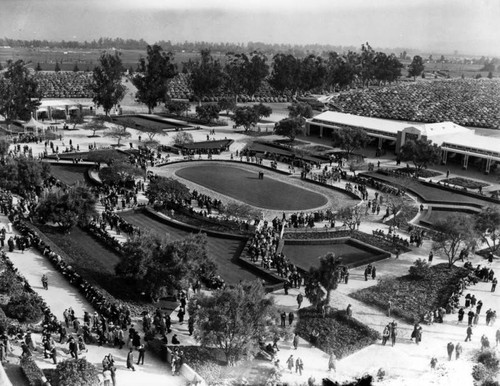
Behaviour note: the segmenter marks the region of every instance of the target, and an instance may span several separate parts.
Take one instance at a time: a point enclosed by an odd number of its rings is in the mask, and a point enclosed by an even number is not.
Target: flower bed
[[[310,232],[292,232],[288,233],[286,231],[283,236],[284,239],[300,239],[304,240],[313,239],[328,239],[348,237],[358,240],[366,244],[374,246],[388,252],[393,253],[398,249],[402,252],[407,252],[411,250],[404,245],[394,243],[384,238],[358,231],[340,230],[332,231],[324,232],[326,231]]]
[[[442,174],[441,172],[425,169],[420,169],[418,173],[418,176],[422,178],[429,178],[438,176]],[[395,171],[396,174],[405,175],[409,176],[409,177],[414,175],[417,169],[413,167],[406,167],[402,168],[397,168]]]
[[[396,278],[380,279],[377,285],[354,292],[350,296],[367,304],[375,306],[385,311],[390,299],[392,303],[392,314],[410,323],[420,322],[427,311],[432,311],[440,307],[445,307],[451,295],[457,288],[460,279],[468,276],[469,271],[463,268],[455,267],[448,268],[448,264],[439,264],[429,268],[429,275],[424,278],[417,279],[408,275]]]
[[[25,376],[29,385],[32,386],[39,386],[43,385],[42,381],[42,377],[44,377],[44,373],[38,366],[34,360],[30,355],[29,357],[22,357],[20,361],[20,365],[23,373]]]
[[[303,338],[309,341],[314,330],[320,332],[315,345],[322,350],[326,352],[333,351],[338,358],[342,358],[376,342],[379,337],[379,333],[363,324],[355,319],[346,315],[345,311],[340,311],[332,312],[323,317],[321,313],[309,307],[299,310],[299,319],[296,328],[296,332]]]
[[[460,177],[454,177],[452,178],[445,179],[440,181],[443,183],[463,187],[469,189],[477,189],[485,187],[489,185],[489,184],[479,181],[469,179]]]

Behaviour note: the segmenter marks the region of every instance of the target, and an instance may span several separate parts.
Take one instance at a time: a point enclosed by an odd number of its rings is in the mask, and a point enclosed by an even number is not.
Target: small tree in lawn
[[[326,294],[321,285],[319,278],[319,272],[315,267],[311,267],[307,275],[306,279],[304,292],[306,297],[310,302],[313,306],[315,308],[319,311]]]
[[[191,195],[188,188],[182,183],[175,179],[164,177],[158,177],[151,180],[146,192],[146,194],[151,204],[157,204],[164,206],[170,202],[181,202],[191,198]]]
[[[189,102],[179,101],[168,101],[165,103],[165,107],[169,113],[179,116],[180,116],[186,113],[190,110],[190,104]]]
[[[218,119],[219,118],[220,108],[218,104],[216,103],[211,103],[209,104],[202,105],[196,107],[196,113],[200,120],[205,121],[209,123],[214,121]]]
[[[367,166],[365,162],[361,159],[362,160],[355,158],[357,159],[352,159],[348,161],[348,167],[351,172],[353,172],[353,175],[356,176],[356,171],[365,169]]]
[[[289,113],[289,117],[294,118],[298,117],[307,118],[312,118],[313,116],[313,110],[311,105],[307,103],[303,102],[298,102],[300,103],[294,103],[290,106],[288,106]]]
[[[59,363],[56,368],[55,375],[55,383],[59,386],[98,386],[101,384],[98,376],[98,369],[84,358],[79,359],[69,359]]]
[[[420,170],[425,169],[430,166],[440,162],[441,156],[441,149],[436,144],[432,144],[432,141],[419,139],[417,140],[411,140],[406,142],[401,148],[400,153],[400,157],[402,161],[412,161],[415,167],[417,175],[419,174]]]
[[[474,226],[476,231],[479,238],[482,242],[486,243],[489,249],[492,253],[496,253],[500,247],[500,210],[495,207],[486,207],[479,213],[475,215],[474,222]]]
[[[222,98],[217,102],[221,111],[225,110],[227,115],[228,115],[230,111],[234,111],[236,107],[237,106],[235,101],[234,98]]]
[[[272,113],[272,108],[269,106],[262,104],[264,103],[260,103],[255,105],[254,104],[253,108],[256,112],[259,118],[259,122],[263,117],[269,117]]]
[[[184,145],[189,143],[193,143],[194,141],[192,134],[187,132],[179,132],[173,137],[174,145]]]
[[[211,297],[203,294],[195,296],[197,306],[195,328],[195,335],[203,347],[218,347],[224,351],[227,362],[230,366],[234,365],[246,355],[258,352],[260,339],[270,339],[275,333],[269,324],[276,312],[273,298],[267,297],[261,282],[256,280],[252,282],[243,282],[232,287],[228,287],[215,291]]]
[[[366,147],[370,140],[370,138],[364,130],[359,128],[344,128],[333,131],[333,141],[334,145],[340,148],[346,152],[346,158],[349,159],[349,156],[356,150]]]
[[[88,138],[93,138],[98,137],[100,136],[95,133],[98,131],[102,131],[108,129],[108,126],[106,126],[105,121],[101,115],[101,117],[97,117],[90,122],[86,124],[85,123],[84,129],[88,130],[92,130],[92,135]]]
[[[448,260],[449,268],[459,259],[459,254],[462,249],[471,248],[475,246],[474,223],[469,215],[458,213],[454,213],[438,221],[434,225],[434,230],[437,232],[433,239],[433,250],[444,253]]]
[[[145,173],[143,169],[135,167],[135,166],[128,162],[113,162],[110,166],[99,169],[99,176],[102,182],[109,185],[114,186],[122,186],[129,181],[133,181],[137,177],[144,177]]]
[[[415,81],[416,76],[422,75],[425,68],[422,57],[418,55],[414,56],[412,61],[408,68],[408,76],[413,77]]]
[[[319,258],[319,267],[312,267],[309,272],[312,278],[318,282],[326,291],[326,297],[325,302],[328,306],[330,303],[331,295],[332,291],[336,289],[338,285],[338,281],[340,276],[340,268],[342,263],[342,259],[336,256],[333,252],[330,252],[325,255]]]
[[[392,219],[392,225],[397,225],[397,219],[396,217],[398,213],[407,209],[410,205],[409,200],[408,202],[404,196],[387,195],[384,201],[386,206],[389,210],[389,214],[393,216]]]
[[[228,218],[233,217],[239,219],[249,220],[253,220],[257,218],[262,218],[262,212],[259,210],[249,205],[244,204],[236,202],[230,202],[220,208],[220,212]]]
[[[357,205],[353,207],[344,207],[340,209],[337,213],[337,217],[342,221],[343,221],[343,225],[347,226],[351,233],[357,229],[357,225],[362,222],[366,215],[366,206]]]
[[[275,134],[282,135],[287,137],[293,142],[296,136],[303,133],[303,126],[305,122],[303,118],[298,117],[296,118],[286,118],[282,120],[275,124]]]
[[[243,126],[247,132],[250,128],[255,126],[259,122],[259,117],[256,111],[251,107],[246,106],[244,107],[239,107],[235,109],[233,119],[236,127]]]
[[[106,131],[105,136],[118,139],[117,140],[117,142],[116,146],[119,147],[124,145],[120,144],[122,139],[126,139],[131,137],[131,133],[127,131],[128,126],[124,125],[118,125],[111,128],[107,133]]]
[[[66,120],[66,123],[73,125],[73,130],[75,130],[77,124],[83,124],[84,122],[84,121],[83,117],[79,114],[76,115],[69,117],[70,118]]]

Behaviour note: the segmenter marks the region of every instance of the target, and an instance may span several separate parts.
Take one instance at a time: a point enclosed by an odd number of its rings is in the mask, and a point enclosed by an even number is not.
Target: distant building
[[[489,173],[491,166],[496,162],[500,163],[500,139],[496,138],[477,135],[474,130],[463,127],[452,122],[424,123],[407,122],[360,116],[330,111],[326,111],[306,121],[306,135],[314,135],[322,137],[330,137],[335,130],[339,130],[356,127],[365,130],[369,136],[378,140],[378,147],[394,148],[395,153],[398,153],[407,140],[428,139],[442,148],[442,162],[446,164],[448,157],[458,155],[462,156],[462,167],[467,168],[470,157],[474,157],[483,160],[485,173]]]

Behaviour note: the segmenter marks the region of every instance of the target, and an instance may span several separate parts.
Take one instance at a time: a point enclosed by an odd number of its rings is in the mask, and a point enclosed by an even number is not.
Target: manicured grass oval
[[[213,165],[207,165],[191,166],[176,171],[176,175],[207,188],[254,206],[261,208],[275,210],[305,210],[319,207],[325,205],[328,201],[326,197],[322,195],[302,188],[297,186],[279,181],[269,177],[269,172],[264,171],[264,179],[258,179],[258,172],[253,172],[236,167],[227,165]]]

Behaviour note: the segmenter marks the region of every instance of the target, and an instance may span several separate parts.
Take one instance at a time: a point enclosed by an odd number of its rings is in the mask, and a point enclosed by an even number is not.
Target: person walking
[[[472,332],[472,324],[469,324],[468,328],[467,326],[466,335],[465,342],[470,341],[471,341],[471,337],[473,333]]]
[[[292,312],[290,312],[288,316],[289,324],[289,326],[291,326],[294,320],[294,313]]]
[[[460,343],[458,342],[455,346],[456,360],[458,360],[459,359],[461,354],[462,354],[463,349]]]
[[[463,308],[464,307],[461,307],[458,312],[458,323],[461,323],[463,320],[465,312]]]
[[[385,346],[390,337],[390,327],[388,324],[384,329],[382,335],[382,345],[384,345]]]
[[[294,366],[294,361],[293,354],[288,358],[286,363],[287,363],[288,370],[289,370],[291,374]]]
[[[432,263],[433,259],[433,252],[432,249],[429,253],[428,260],[429,263]]]
[[[430,366],[431,364],[431,369],[435,369],[436,367],[437,362],[437,358],[433,357],[431,359]]]
[[[299,337],[297,333],[295,333],[293,340],[293,346],[295,350],[297,350],[299,342]]]
[[[470,310],[468,313],[468,325],[472,325],[475,314],[474,311]]]
[[[390,333],[392,345],[393,347],[396,343],[397,335],[397,323],[393,320],[390,325]]]
[[[335,355],[332,350],[332,352],[330,354],[328,364],[328,370],[329,372],[333,370],[335,373],[336,371],[336,363],[337,359]]]
[[[303,297],[302,293],[298,292],[300,293],[297,296],[296,300],[297,300],[298,308],[299,310],[303,301]]]
[[[373,265],[371,273],[373,281],[374,280],[376,279],[376,267],[374,266]]]
[[[48,290],[48,279],[46,275],[47,274],[43,274],[41,279],[42,285],[45,290]]]
[[[492,283],[491,292],[495,292],[497,284],[498,281],[496,277],[494,277],[492,281]]]
[[[127,355],[126,363],[127,367],[127,369],[131,369],[134,371],[135,371],[134,362],[133,348],[130,348],[129,352]]]
[[[284,328],[286,327],[286,312],[282,312],[281,315],[281,327]]]
[[[390,317],[391,315],[392,306],[392,302],[393,301],[389,300],[387,306],[387,316]]]
[[[296,369],[296,373],[298,372],[300,376],[302,375],[303,367],[303,362],[301,358],[299,356],[296,360],[295,365]]]
[[[455,349],[455,347],[453,343],[451,342],[450,341],[447,345],[448,360],[451,361],[453,352]]]
[[[348,304],[346,311],[346,313],[348,317],[352,317],[352,309],[351,304]]]
[[[138,357],[137,365],[144,365],[145,352],[146,350],[144,344],[141,344],[138,349],[139,354]]]

